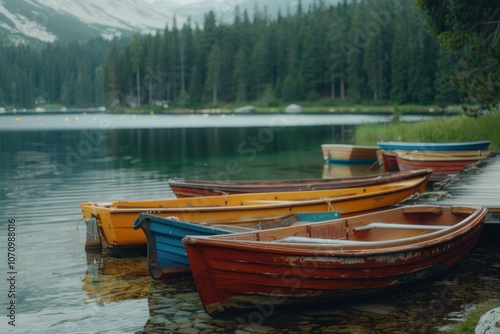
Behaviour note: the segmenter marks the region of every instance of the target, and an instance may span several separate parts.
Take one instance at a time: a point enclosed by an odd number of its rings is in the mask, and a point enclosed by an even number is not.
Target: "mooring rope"
[[[335,211],[331,203],[331,198],[324,198],[324,199],[328,206],[328,212],[332,211],[331,212]]]
[[[214,190],[212,191],[220,193],[224,196],[224,200],[226,206],[227,205],[227,201],[229,193],[226,192],[221,190]]]
[[[77,225],[77,231],[79,229],[79,225],[82,220],[84,220],[83,216],[78,222]]]
[[[96,207],[92,201],[89,201],[90,206],[93,208],[93,214],[96,215],[97,215],[96,212]]]

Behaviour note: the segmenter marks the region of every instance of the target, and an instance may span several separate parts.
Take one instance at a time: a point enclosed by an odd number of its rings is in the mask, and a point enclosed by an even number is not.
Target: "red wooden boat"
[[[465,167],[489,156],[490,152],[488,151],[454,151],[446,152],[416,151],[404,151],[396,150],[392,152],[396,155],[398,166],[401,171],[406,171],[425,168],[431,168],[433,171],[429,180],[430,181],[440,181],[451,175],[460,173]]]
[[[401,181],[427,175],[431,172],[429,169],[418,170],[392,173],[374,174],[354,177],[334,178],[332,174],[327,175],[331,178],[315,179],[276,180],[262,181],[231,181],[223,182],[196,180],[172,179],[168,181],[169,185],[177,198],[207,196],[215,196],[225,194],[260,193],[270,192],[323,190],[360,187],[379,184],[384,184],[397,181]],[[332,165],[326,165],[329,169]]]
[[[381,152],[383,164],[385,172],[393,172],[400,171],[397,159],[397,155],[394,151],[390,150],[382,150]]]
[[[325,300],[331,302],[337,299],[350,298],[376,292],[429,278],[446,270],[460,259],[473,247],[480,235],[487,210],[483,208],[430,206],[406,206],[384,211],[324,222],[260,231],[208,237],[188,236],[183,239],[197,289],[206,312],[213,317],[230,313],[274,308],[278,305],[310,301],[319,302]]]

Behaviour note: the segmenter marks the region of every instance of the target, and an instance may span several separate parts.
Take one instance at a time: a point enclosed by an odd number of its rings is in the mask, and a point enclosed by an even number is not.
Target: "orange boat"
[[[392,288],[426,279],[443,272],[452,266],[472,248],[480,236],[487,209],[467,207],[407,206],[338,220],[267,230],[215,236],[186,236],[183,240],[198,293],[206,312],[213,317],[238,312],[256,312],[263,309],[268,310],[280,305],[304,302],[336,301],[388,290]]]
[[[84,202],[80,204],[83,216],[87,226],[87,239],[86,248],[99,247],[117,247],[146,246],[147,241],[143,231],[133,229],[133,223],[140,213],[148,213],[163,217],[174,216],[181,220],[193,222],[212,224],[231,224],[243,226],[249,226],[264,220],[278,219],[294,213],[311,212],[339,211],[341,215],[351,214],[383,208],[399,202],[416,193],[424,193],[431,171],[426,174],[410,179],[362,187],[326,190],[244,194],[221,196],[194,197],[188,198],[141,201],[122,201],[107,203]]]

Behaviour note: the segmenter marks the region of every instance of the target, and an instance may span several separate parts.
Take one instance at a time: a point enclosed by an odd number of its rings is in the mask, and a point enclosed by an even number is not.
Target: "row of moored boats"
[[[407,171],[425,168],[432,168],[433,170],[430,181],[440,181],[451,175],[457,174],[465,167],[489,156],[491,152],[487,150],[491,141],[476,141],[472,142],[448,143],[381,142],[374,146],[367,146],[336,144],[326,144],[322,145],[322,151],[325,162],[333,164],[364,165],[370,166],[376,164],[383,166],[386,172],[395,171]]]
[[[446,270],[453,265],[473,247],[481,232],[487,209],[472,206],[404,205],[397,204],[417,193],[423,193],[436,172],[430,167],[403,170],[398,158],[399,170],[366,176],[343,178],[266,181],[239,181],[217,182],[177,179],[170,179],[168,184],[177,197],[158,200],[101,202],[87,202],[80,205],[87,227],[87,248],[102,247],[125,251],[131,248],[147,247],[149,272],[154,279],[167,280],[180,275],[192,275],[203,306],[208,314],[215,316],[236,312],[257,310],[261,307],[312,301],[348,299],[387,290],[431,277]],[[398,154],[403,150],[382,149]],[[325,161],[329,158],[323,146]]]

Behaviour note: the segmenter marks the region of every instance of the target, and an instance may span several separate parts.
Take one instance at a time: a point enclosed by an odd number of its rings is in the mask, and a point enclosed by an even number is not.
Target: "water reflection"
[[[87,293],[87,298],[83,302],[90,303],[95,303],[99,304],[116,302],[129,299],[143,299],[147,297],[150,285],[152,280],[149,274],[147,266],[147,260],[145,256],[135,255],[127,255],[127,257],[119,257],[113,256],[104,252],[86,252],[87,258],[87,270],[83,279],[82,289]]]
[[[375,164],[363,165],[334,164],[325,164],[323,167],[323,171],[322,178],[342,178],[377,174],[383,172],[380,166],[376,162]]]

